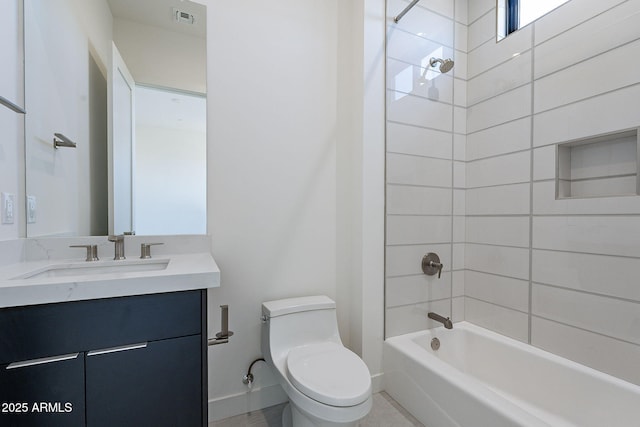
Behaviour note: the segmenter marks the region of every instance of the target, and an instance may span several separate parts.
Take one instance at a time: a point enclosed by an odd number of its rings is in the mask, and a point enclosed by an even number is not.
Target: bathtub
[[[548,427],[640,427],[640,387],[466,322],[455,323],[453,330],[441,328],[418,332],[387,339],[384,344],[384,374],[385,390],[397,401],[427,427],[501,427],[505,426]],[[439,338],[441,348],[432,351],[431,344],[433,338]]]

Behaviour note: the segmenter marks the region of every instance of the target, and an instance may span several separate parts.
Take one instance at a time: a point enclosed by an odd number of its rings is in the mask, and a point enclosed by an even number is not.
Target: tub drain
[[[431,346],[432,350],[437,351],[440,347],[440,342],[438,338],[433,338],[431,341]]]

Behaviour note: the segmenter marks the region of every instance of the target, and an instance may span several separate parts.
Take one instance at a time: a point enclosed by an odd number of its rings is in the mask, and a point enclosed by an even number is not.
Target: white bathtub
[[[505,426],[550,427],[640,427],[640,387],[466,322],[455,323],[453,330],[441,328],[386,339],[384,346],[384,378],[386,391],[427,427],[501,427]],[[440,340],[440,350],[431,350],[431,341],[435,336]]]

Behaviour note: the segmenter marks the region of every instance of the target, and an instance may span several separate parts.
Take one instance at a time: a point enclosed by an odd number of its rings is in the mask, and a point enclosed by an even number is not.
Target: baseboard
[[[258,410],[285,402],[288,400],[287,396],[280,385],[276,384],[245,392],[208,400],[208,418],[210,422]]]
[[[382,391],[384,391],[384,384],[383,379],[384,373],[379,373],[374,375],[373,375],[371,379],[372,383],[372,393],[378,393]]]
[[[217,421],[222,419],[255,411],[286,402],[288,398],[279,384],[263,387],[246,392],[209,400],[208,405],[208,415],[209,421]],[[384,390],[383,377],[383,373],[372,375],[372,393],[378,393]]]

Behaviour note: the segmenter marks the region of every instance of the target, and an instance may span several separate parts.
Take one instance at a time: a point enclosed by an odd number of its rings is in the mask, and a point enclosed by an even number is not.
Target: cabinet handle
[[[70,354],[34,359],[24,361],[14,362],[10,364],[5,368],[6,370],[13,369],[21,368],[43,364],[53,363],[63,361],[75,359],[78,357],[79,353]]]
[[[118,352],[133,350],[137,349],[146,348],[148,343],[144,342],[140,343],[122,346],[108,348],[89,351],[86,357]]]

